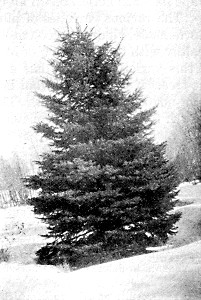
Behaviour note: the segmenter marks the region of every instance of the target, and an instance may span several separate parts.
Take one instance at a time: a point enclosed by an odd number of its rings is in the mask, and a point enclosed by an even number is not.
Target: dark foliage
[[[40,173],[27,179],[27,185],[32,188],[41,190],[38,198],[32,198],[30,202],[34,207],[35,214],[43,214],[43,220],[49,225],[49,232],[46,236],[54,239],[37,252],[39,264],[53,264],[68,263],[72,267],[79,267],[146,252],[146,247],[150,245],[157,245],[165,242],[170,234],[175,232],[175,224],[180,214],[170,213],[175,204],[174,198],[176,194],[177,179],[173,168],[164,157],[165,145],[155,145],[151,137],[152,116],[156,109],[145,110],[141,108],[144,101],[139,90],[129,93],[126,89],[130,81],[130,73],[124,73],[121,69],[119,47],[114,47],[112,43],[107,42],[101,45],[96,45],[92,31],[78,29],[59,35],[59,45],[54,54],[54,58],[50,63],[54,71],[54,80],[46,79],[42,81],[49,90],[49,95],[36,94],[49,111],[49,121],[35,125],[35,130],[51,141],[51,152],[43,155],[40,163]]]

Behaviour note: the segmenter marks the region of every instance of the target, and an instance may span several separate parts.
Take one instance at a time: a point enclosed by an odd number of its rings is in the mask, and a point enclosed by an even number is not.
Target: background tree
[[[12,205],[18,205],[26,203],[27,200],[30,193],[30,191],[26,188],[25,188],[23,180],[24,177],[29,174],[29,169],[28,171],[27,163],[17,154],[15,152],[11,158],[6,160],[5,158],[1,157],[0,158],[0,206],[4,207],[5,204],[7,206]]]
[[[168,145],[167,148],[167,154],[170,160],[173,160],[177,168],[179,176],[181,181],[191,181],[197,179],[201,179],[201,112],[200,97],[194,94],[189,97],[189,101],[185,101],[185,106],[181,108],[180,115],[177,120],[171,133],[171,134],[167,140]]]
[[[156,109],[142,110],[143,99],[139,90],[130,93],[126,90],[130,82],[130,73],[123,72],[121,68],[121,57],[119,47],[114,47],[112,43],[97,44],[92,32],[86,29],[82,31],[78,26],[75,31],[59,34],[59,46],[54,52],[54,58],[50,62],[54,72],[54,79],[43,79],[44,84],[49,90],[49,95],[36,94],[49,111],[49,117],[47,121],[36,125],[34,129],[50,140],[51,152],[43,155],[39,163],[40,173],[27,179],[28,186],[35,189],[41,189],[40,195],[36,198],[32,198],[30,202],[34,207],[34,213],[40,214],[49,227],[49,232],[46,236],[54,239],[45,246],[40,249],[37,253],[39,263],[57,264],[67,262],[71,267],[83,266],[112,259],[130,256],[137,253],[146,252],[147,245],[155,245],[166,242],[169,234],[175,233],[175,223],[179,218],[179,214],[170,213],[175,204],[175,188],[178,183],[173,167],[164,157],[165,145],[155,145],[151,136],[152,116]]]

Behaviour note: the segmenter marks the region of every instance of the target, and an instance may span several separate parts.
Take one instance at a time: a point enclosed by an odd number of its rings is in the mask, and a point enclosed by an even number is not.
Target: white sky
[[[200,94],[201,66],[201,43],[200,39],[201,17],[201,0],[74,0],[0,0],[1,7],[0,14],[0,119],[0,154],[7,157],[13,152],[19,152],[29,156],[34,150],[40,151],[41,139],[36,137],[30,127],[44,117],[44,113],[33,94],[34,91],[43,90],[40,82],[41,76],[46,76],[49,71],[46,60],[51,57],[51,52],[46,48],[53,46],[57,36],[55,30],[62,31],[66,28],[66,19],[70,25],[74,25],[76,17],[83,27],[86,23],[90,27],[94,27],[97,34],[101,33],[103,41],[109,40],[118,43],[123,36],[122,50],[125,65],[134,70],[133,86],[142,88],[148,103],[153,104],[159,104],[157,117],[159,121],[156,134],[158,138],[162,140],[166,138],[179,109],[188,98]]]

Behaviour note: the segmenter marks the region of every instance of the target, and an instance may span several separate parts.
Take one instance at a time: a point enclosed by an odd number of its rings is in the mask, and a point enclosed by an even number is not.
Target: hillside
[[[13,299],[17,300],[76,299],[82,300],[111,299],[119,300],[136,299],[169,299],[173,300],[182,299],[201,299],[201,232],[200,228],[201,212],[201,184],[195,185],[190,184],[180,185],[181,190],[179,196],[185,203],[187,199],[191,204],[175,208],[182,210],[183,214],[181,219],[178,223],[178,234],[170,239],[168,245],[173,248],[168,250],[137,256],[87,268],[72,272],[68,270],[51,266],[40,266],[34,264],[34,252],[38,247],[46,241],[37,235],[46,231],[45,227],[32,213],[30,207],[11,208],[0,211],[0,215],[1,243],[9,245],[10,257],[10,263],[0,263],[0,299],[5,300]],[[7,234],[7,240],[4,238]]]
[[[55,267],[30,265],[24,266],[17,264],[12,264],[2,263],[0,266],[0,299],[5,300],[54,300],[70,299],[85,300],[112,299],[116,300],[147,299],[169,299],[173,300],[182,299],[187,299],[192,300],[201,298],[201,258],[200,256],[201,242],[196,242],[186,246],[171,250],[134,257],[92,267],[69,273],[60,270]]]

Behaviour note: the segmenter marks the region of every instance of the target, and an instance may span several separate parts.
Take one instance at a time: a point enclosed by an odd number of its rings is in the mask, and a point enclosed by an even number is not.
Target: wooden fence
[[[0,208],[5,208],[20,205],[24,205],[27,203],[28,199],[32,197],[37,196],[37,191],[29,190],[27,189],[17,190],[11,189],[13,190],[0,190]]]

